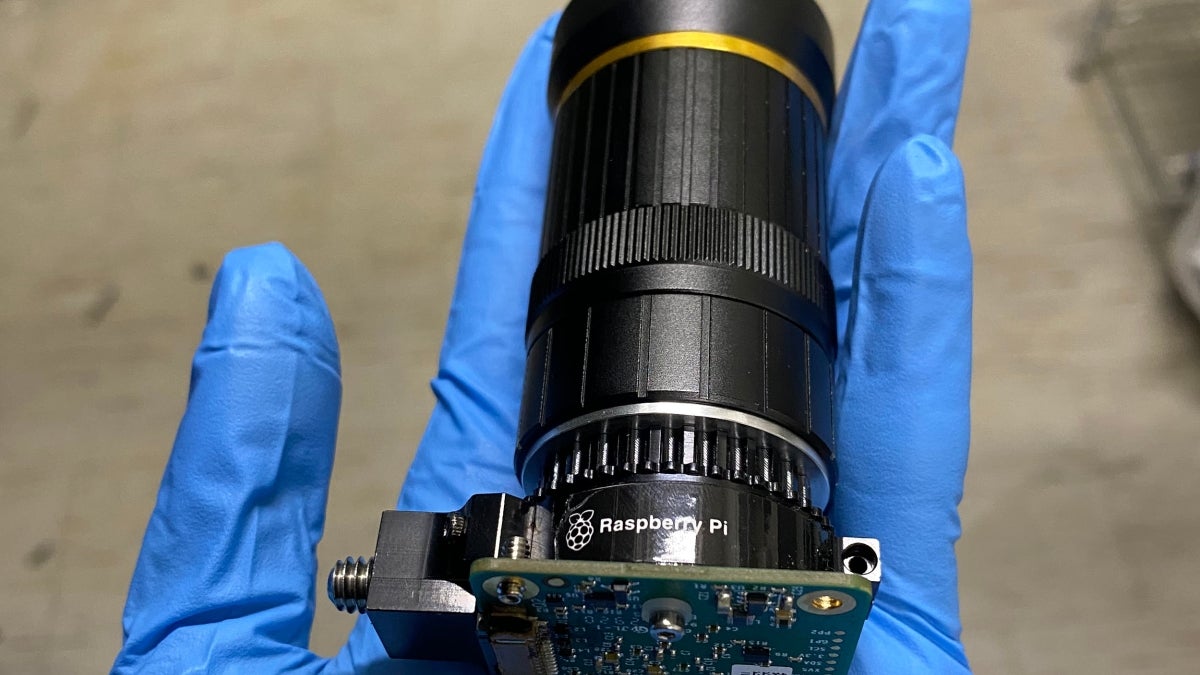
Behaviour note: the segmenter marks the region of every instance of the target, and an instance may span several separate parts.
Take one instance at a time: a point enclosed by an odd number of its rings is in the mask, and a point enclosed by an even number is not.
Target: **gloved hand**
[[[856,672],[895,674],[967,671],[959,634],[954,544],[959,534],[957,515],[968,446],[971,348],[971,266],[961,173],[949,149],[960,95],[969,23],[968,0],[873,0],[835,118],[832,170],[832,264],[843,343],[839,364],[841,477],[834,520],[840,532],[881,538],[885,578],[853,663]],[[460,665],[389,661],[366,620],[360,619],[342,652],[328,661],[307,651],[316,587],[315,547],[321,535],[340,401],[339,355],[331,321],[316,283],[283,246],[269,245],[231,252],[215,281],[206,330],[195,358],[189,400],[137,564],[124,616],[124,641],[114,672],[182,672],[479,673]],[[504,97],[482,164],[439,371],[432,385],[438,402],[400,498],[400,508],[443,511],[459,508],[472,493],[520,491],[511,463],[523,373],[526,296],[537,259],[552,126],[544,100],[554,21],[549,22],[525,49]]]

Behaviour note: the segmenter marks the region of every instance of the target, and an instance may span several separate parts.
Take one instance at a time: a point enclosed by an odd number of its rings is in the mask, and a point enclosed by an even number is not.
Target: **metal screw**
[[[651,626],[650,633],[660,642],[667,643],[677,641],[683,637],[685,631],[683,617],[673,610],[662,610],[654,613],[651,619]]]
[[[855,597],[845,592],[838,590],[829,589],[813,591],[795,599],[794,606],[802,611],[811,614],[830,616],[844,614],[854,610],[857,605]]]
[[[367,600],[371,577],[373,570],[374,557],[369,559],[348,557],[346,559],[337,561],[329,576],[327,586],[329,598],[338,610],[353,614],[357,612],[365,613],[367,608]]]
[[[829,611],[841,607],[843,603],[839,599],[829,595],[822,595],[813,598],[809,601],[811,606],[815,609],[822,611]]]
[[[509,605],[518,605],[523,602],[526,590],[526,587],[523,579],[510,577],[502,580],[497,584],[497,597],[502,604]]]
[[[465,517],[457,513],[452,513],[447,516],[443,535],[447,537],[460,537],[465,534],[467,525]]]
[[[507,540],[504,544],[501,552],[502,556],[514,559],[529,558],[531,551],[531,544],[528,539],[522,536],[513,536]]]

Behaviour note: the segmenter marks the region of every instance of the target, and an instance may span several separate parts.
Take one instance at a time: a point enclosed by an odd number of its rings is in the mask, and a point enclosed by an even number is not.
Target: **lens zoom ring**
[[[601,270],[651,263],[698,263],[742,269],[762,276],[781,284],[815,304],[823,313],[832,311],[833,295],[828,282],[829,274],[816,252],[782,227],[738,212],[701,205],[662,205],[634,209],[609,215],[577,228],[547,254],[537,269],[533,284],[533,307],[538,306],[572,281]]]
[[[644,421],[636,428],[627,428],[616,431],[582,430],[551,441],[554,445],[542,485],[545,492],[570,491],[600,485],[632,475],[647,474],[681,474],[723,479],[756,487],[806,508],[811,507],[810,485],[801,455],[781,442],[750,428],[705,429],[690,425],[679,425],[660,419]]]

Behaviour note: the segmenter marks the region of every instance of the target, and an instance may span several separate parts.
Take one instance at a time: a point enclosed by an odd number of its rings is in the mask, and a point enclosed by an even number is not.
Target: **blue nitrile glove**
[[[840,533],[881,538],[885,578],[853,664],[856,672],[895,674],[967,671],[959,634],[954,544],[960,532],[956,514],[968,448],[971,345],[971,268],[961,172],[949,149],[961,88],[969,22],[968,0],[875,0],[871,5],[836,117],[832,175],[832,260],[844,345],[838,366],[840,479],[835,518]],[[119,672],[480,673],[463,665],[389,661],[366,619],[360,619],[341,654],[327,661],[307,651],[317,583],[316,543],[321,537],[340,398],[337,344],[330,319],[314,280],[286,248],[270,245],[231,252],[215,282],[207,327],[195,359],[189,401],[146,534],[124,615],[125,643],[113,669]],[[459,508],[472,494],[519,490],[511,461],[524,365],[524,327],[529,284],[537,259],[552,126],[544,101],[553,25],[551,20],[527,46],[505,95],[482,164],[438,376],[432,384],[438,402],[400,499],[400,508],[443,511]]]

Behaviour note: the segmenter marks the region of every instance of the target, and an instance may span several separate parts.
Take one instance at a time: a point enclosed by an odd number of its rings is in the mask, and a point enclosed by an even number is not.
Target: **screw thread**
[[[514,559],[529,558],[531,554],[531,544],[527,538],[522,536],[513,536],[506,541],[503,546],[501,552],[502,556]]]
[[[457,513],[452,513],[447,516],[443,534],[447,537],[460,537],[465,534],[467,525],[465,517]]]
[[[353,614],[357,612],[365,613],[370,582],[373,569],[374,557],[369,559],[348,557],[343,560],[337,561],[328,578],[328,596],[338,610]]]

